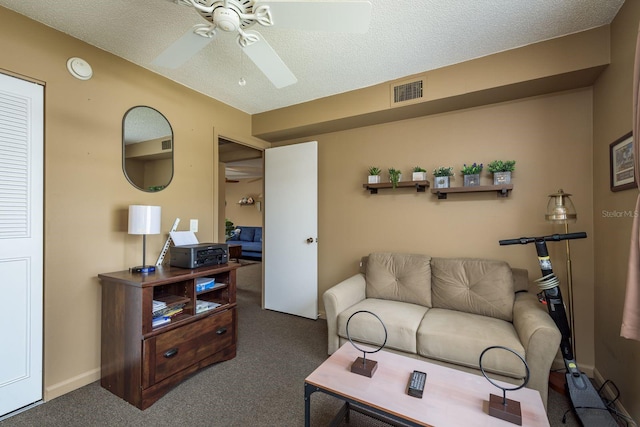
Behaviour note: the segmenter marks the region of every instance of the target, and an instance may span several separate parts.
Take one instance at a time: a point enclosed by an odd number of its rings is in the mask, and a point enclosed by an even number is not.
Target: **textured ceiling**
[[[381,83],[510,49],[608,24],[616,15],[625,0],[372,0],[372,17],[369,31],[364,34],[326,33],[255,26],[297,77],[298,83],[277,90],[239,49],[233,34],[223,33],[179,69],[169,70],[151,65],[153,59],[196,24],[207,22],[193,9],[168,0],[0,0],[1,5],[139,65],[250,114],[258,113]],[[246,86],[238,85],[240,78],[246,79]]]

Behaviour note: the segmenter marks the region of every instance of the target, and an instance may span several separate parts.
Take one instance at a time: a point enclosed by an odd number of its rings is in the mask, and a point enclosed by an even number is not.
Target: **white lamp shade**
[[[161,206],[129,205],[128,234],[159,234],[161,225]]]

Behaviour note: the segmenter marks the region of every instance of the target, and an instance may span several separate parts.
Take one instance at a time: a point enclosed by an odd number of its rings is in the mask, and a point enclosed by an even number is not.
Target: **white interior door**
[[[264,206],[265,210],[264,245],[264,307],[269,309],[313,319],[317,319],[317,168],[317,141],[267,149],[265,153],[265,183]]]
[[[42,400],[43,308],[43,86],[0,74],[0,295],[2,295],[3,307],[0,311],[0,417],[24,407]]]

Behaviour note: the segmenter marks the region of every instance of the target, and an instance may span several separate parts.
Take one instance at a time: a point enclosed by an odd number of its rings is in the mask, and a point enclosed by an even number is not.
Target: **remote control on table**
[[[411,396],[415,397],[422,398],[423,392],[425,386],[427,374],[423,372],[414,370],[409,380],[408,388],[407,393]]]

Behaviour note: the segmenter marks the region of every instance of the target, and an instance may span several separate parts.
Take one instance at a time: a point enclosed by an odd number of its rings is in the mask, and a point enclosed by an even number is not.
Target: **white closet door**
[[[264,272],[264,308],[314,319],[317,318],[318,281],[317,276],[317,212],[318,208],[317,195],[317,141],[266,149],[265,154],[265,209]]]
[[[0,74],[0,293],[3,303],[0,312],[0,417],[14,411],[42,400],[43,371],[43,86]]]

